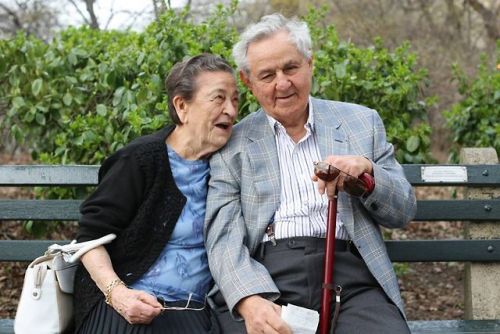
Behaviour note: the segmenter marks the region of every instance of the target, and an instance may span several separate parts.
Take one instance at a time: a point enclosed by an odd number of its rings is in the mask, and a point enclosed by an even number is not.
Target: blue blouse
[[[187,300],[191,294],[193,300],[204,302],[207,293],[212,283],[212,278],[209,270],[207,256],[204,244],[203,231],[209,171],[208,160],[187,160],[178,155],[171,147],[167,145],[167,151],[173,176],[177,186],[187,199],[186,203],[173,231],[171,238],[156,261],[146,273],[130,287],[146,291],[167,301]]]

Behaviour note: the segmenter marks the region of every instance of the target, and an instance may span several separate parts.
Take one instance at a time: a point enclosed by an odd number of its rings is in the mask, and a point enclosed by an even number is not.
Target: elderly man
[[[206,244],[210,267],[218,288],[212,291],[212,301],[217,309],[220,323],[226,333],[292,333],[280,316],[281,306],[289,303],[319,311],[320,305],[328,197],[339,191],[338,202],[334,283],[342,287],[340,314],[336,323],[336,334],[351,333],[409,333],[396,277],[386,251],[379,226],[390,228],[404,227],[413,217],[416,209],[415,196],[394,156],[393,146],[386,141],[385,129],[377,112],[359,105],[317,99],[310,96],[313,62],[309,30],[304,22],[287,19],[278,14],[263,17],[257,24],[249,26],[233,49],[233,55],[240,71],[240,77],[257,99],[262,108],[244,119],[234,128],[233,135],[226,146],[212,157],[206,220]],[[314,161],[324,161],[351,175],[371,174],[376,182],[372,192],[361,197],[354,197],[345,192],[342,177],[326,184],[312,175]]]

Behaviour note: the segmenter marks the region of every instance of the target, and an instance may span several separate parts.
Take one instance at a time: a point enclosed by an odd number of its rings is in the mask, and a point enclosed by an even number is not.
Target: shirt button
[[[372,203],[370,206],[373,210],[377,210],[378,209],[378,205],[376,203]]]

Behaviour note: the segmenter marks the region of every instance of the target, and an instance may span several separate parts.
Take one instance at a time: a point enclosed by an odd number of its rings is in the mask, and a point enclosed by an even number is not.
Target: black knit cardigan
[[[99,171],[99,184],[95,191],[82,204],[80,208],[81,215],[77,237],[78,243],[98,238],[109,233],[117,233],[117,238],[106,247],[117,275],[128,285],[134,282],[146,272],[159,256],[169,239],[185,204],[186,199],[177,187],[172,175],[164,141],[175,127],[169,126],[153,134],[138,138],[105,160]],[[94,306],[104,297],[84,267],[80,265],[76,274],[74,296],[75,318],[75,327],[77,331]]]

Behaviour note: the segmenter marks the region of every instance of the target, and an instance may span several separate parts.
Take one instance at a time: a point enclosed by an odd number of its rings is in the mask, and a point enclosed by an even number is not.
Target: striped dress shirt
[[[274,132],[278,155],[281,183],[280,205],[274,216],[274,231],[276,239],[288,238],[305,236],[322,238],[326,237],[326,225],[328,201],[326,194],[322,196],[318,193],[316,185],[311,179],[313,172],[313,162],[322,160],[314,128],[314,121],[311,102],[309,105],[309,116],[305,125],[306,133],[296,144],[287,133],[283,125],[268,115],[269,122]],[[336,239],[349,239],[348,235],[337,211],[337,220]],[[265,233],[263,241],[269,241],[269,236]]]

